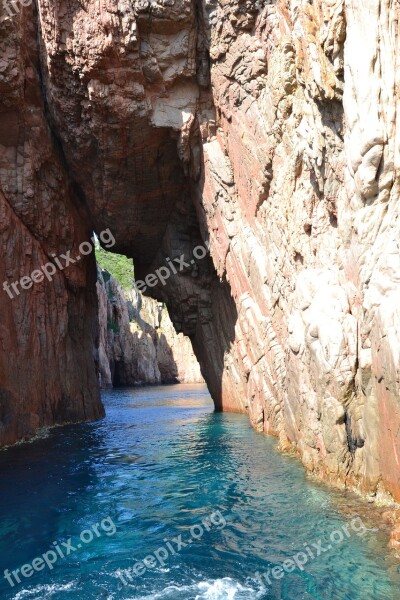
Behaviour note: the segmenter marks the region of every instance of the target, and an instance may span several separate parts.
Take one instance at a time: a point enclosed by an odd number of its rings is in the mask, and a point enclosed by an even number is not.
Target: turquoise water
[[[386,548],[388,538],[364,517],[356,518],[361,506],[353,499],[306,480],[304,470],[296,460],[277,453],[275,441],[253,432],[245,415],[214,414],[210,398],[203,386],[173,386],[158,388],[114,390],[103,394],[108,416],[101,422],[54,429],[43,439],[0,452],[1,491],[0,568],[0,598],[18,600],[57,599],[224,600],[260,599],[277,600],[387,600],[400,598],[398,565]],[[3,577],[4,570],[20,569],[24,564],[26,577],[17,571],[21,584],[12,579],[14,588]],[[270,571],[297,555],[297,561],[275,570],[276,579]],[[256,577],[256,573],[267,573],[269,579]],[[58,556],[53,541],[58,547],[66,557]],[[41,557],[50,551],[46,556],[51,570]]]

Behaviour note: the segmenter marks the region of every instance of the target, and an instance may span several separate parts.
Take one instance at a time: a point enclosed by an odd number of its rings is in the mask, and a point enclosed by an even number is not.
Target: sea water
[[[253,431],[246,415],[216,414],[204,385],[121,389],[102,394],[108,417],[99,422],[52,429],[42,438],[0,452],[0,564],[0,598],[19,600],[95,600],[100,599],[165,600],[400,600],[399,562],[387,548],[387,533],[370,520],[363,504],[349,494],[345,495],[308,480],[299,461],[278,453],[275,440]],[[12,584],[2,575],[7,568]]]

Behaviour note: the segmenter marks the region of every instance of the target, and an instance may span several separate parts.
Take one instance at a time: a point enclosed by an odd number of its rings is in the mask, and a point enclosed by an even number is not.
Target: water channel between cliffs
[[[344,495],[307,480],[303,467],[295,460],[277,452],[275,441],[252,430],[246,415],[215,413],[205,385],[178,386],[113,390],[102,394],[108,415],[103,421],[54,429],[45,437],[26,445],[13,447],[0,453],[3,488],[1,499],[1,572],[22,567],[53,548],[72,537],[73,552],[57,560],[50,570],[47,566],[12,587],[2,578],[0,593],[6,600],[89,600],[106,599],[237,600],[248,599],[285,600],[393,600],[400,598],[399,566],[387,548],[387,536],[370,521],[364,505],[351,495]],[[95,523],[104,523],[92,541],[78,544],[81,533],[93,529]],[[142,560],[157,553],[159,559],[145,567]],[[287,573],[281,565],[294,560],[296,566]]]

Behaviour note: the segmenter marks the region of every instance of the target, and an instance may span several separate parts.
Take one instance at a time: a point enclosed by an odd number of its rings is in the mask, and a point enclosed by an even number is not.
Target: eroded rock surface
[[[219,275],[227,275],[238,310],[235,342],[242,348],[242,361],[235,361],[242,381],[246,379],[246,397],[253,425],[280,436],[282,445],[294,444],[308,469],[332,480],[359,484],[374,492],[381,486],[400,498],[400,406],[399,371],[400,341],[396,315],[400,288],[398,142],[397,110],[398,10],[389,2],[366,3],[344,2],[205,2],[203,15],[210,46],[212,95],[216,109],[217,131],[203,140],[205,162],[204,189],[198,192],[197,203],[205,208],[213,258]],[[208,118],[199,114],[200,127]]]
[[[132,290],[131,299],[127,299],[118,283],[106,272],[98,270],[97,290],[99,305],[100,342],[99,349],[100,387],[105,388],[116,386],[130,386],[140,384],[185,383],[204,383],[198,361],[194,355],[190,340],[182,334],[177,334],[170,320],[166,307],[152,299],[144,297],[137,290]]]
[[[95,349],[97,329],[94,256],[89,256],[65,271],[57,271],[50,283],[47,279],[29,289],[22,289],[19,284],[14,291],[10,286],[59,255],[70,250],[75,257],[81,241],[90,239],[91,231],[88,214],[67,174],[63,157],[47,121],[39,64],[36,21],[30,7],[14,19],[2,17],[0,25],[0,277],[1,294],[0,309],[0,445],[6,445],[33,435],[38,428],[57,423],[96,419],[104,414],[97,385],[97,361]],[[3,282],[8,283],[12,298],[3,288]]]
[[[400,500],[400,333],[399,328],[400,260],[399,245],[398,6],[388,0],[362,1],[250,0],[124,0],[55,2],[38,0],[38,22],[29,7],[19,18],[3,20],[1,79],[2,192],[8,207],[17,205],[16,217],[29,224],[29,239],[36,243],[73,246],[90,225],[99,231],[109,226],[117,241],[115,250],[133,257],[141,279],[184,253],[189,260],[188,268],[147,291],[167,304],[175,326],[190,337],[218,409],[247,411],[255,428],[280,436],[282,447],[295,447],[309,470],[332,481],[358,485],[372,493],[384,488]],[[27,333],[34,331],[35,312],[26,312],[2,297],[9,323],[19,323],[24,313]],[[31,311],[46,307],[53,319],[59,312],[48,294],[43,305],[30,293]],[[211,257],[191,262],[195,245],[210,243]],[[26,259],[22,244],[10,260],[9,278]],[[11,371],[2,369],[2,386],[20,397]],[[41,326],[44,352],[50,357],[53,337]],[[48,170],[61,170],[56,186],[43,173],[43,160]],[[16,334],[6,331],[2,352],[14,347]],[[16,244],[17,234],[10,233],[11,214],[1,238]],[[69,301],[70,310],[94,310],[75,298]],[[93,352],[85,349],[88,373],[93,366]],[[79,293],[93,294],[93,282]],[[38,30],[39,48],[35,45],[35,26]],[[30,214],[36,214],[36,230]]]

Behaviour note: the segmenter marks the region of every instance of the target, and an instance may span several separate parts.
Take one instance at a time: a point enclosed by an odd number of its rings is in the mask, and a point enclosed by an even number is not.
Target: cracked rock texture
[[[189,336],[218,409],[247,411],[255,428],[279,436],[282,447],[296,449],[308,470],[319,476],[373,493],[386,490],[400,500],[400,372],[399,131],[398,4],[388,0],[278,0],[104,0],[37,1],[38,14],[29,6],[18,17],[2,19],[0,81],[1,198],[8,212],[2,222],[1,236],[9,278],[30,262],[27,246],[47,253],[74,246],[91,227],[98,231],[110,227],[117,241],[115,251],[134,257],[140,279],[184,254],[188,265],[162,284],[153,281],[147,292],[167,304],[176,329]],[[65,356],[52,357],[53,346],[86,372],[70,382],[69,398],[74,406],[77,383],[90,391],[95,360],[89,332],[64,330],[72,310],[81,328],[87,326],[78,316],[94,314],[94,266],[90,260],[60,277],[60,299],[52,301],[57,288],[46,284],[17,302],[3,297],[2,353],[25,352],[18,369],[24,385],[16,385],[12,366],[1,366],[2,424],[17,438],[10,405],[22,416],[30,412],[22,391],[28,385],[27,358],[45,365],[28,336],[35,335],[52,367],[66,362]],[[86,336],[77,356],[69,354],[68,337]],[[198,260],[193,249],[208,241],[211,255]],[[44,377],[35,389],[39,403],[47,383]],[[37,326],[37,311],[46,312],[45,325]],[[56,389],[67,374],[54,375]]]
[[[237,398],[257,428],[280,436],[282,447],[295,446],[308,470],[336,482],[358,485],[372,492],[385,488],[400,499],[400,342],[398,320],[400,269],[399,236],[399,130],[397,126],[398,92],[398,8],[390,2],[325,1],[319,2],[237,2],[230,0],[203,3],[204,30],[211,61],[211,92],[216,114],[216,131],[203,135],[205,171],[203,189],[197,195],[198,206],[204,207],[214,263],[220,276],[227,276],[238,311],[234,337],[242,355],[233,359],[246,392]],[[198,117],[201,129],[208,122],[200,107]]]
[[[116,386],[130,386],[138,384],[183,383],[204,383],[198,361],[194,355],[190,340],[182,334],[177,334],[170,320],[166,308],[152,299],[144,297],[137,291],[132,291],[131,299],[127,300],[119,284],[106,272],[99,270],[97,286],[99,309],[100,341],[99,350],[100,378],[100,387],[105,388]]]
[[[90,239],[91,232],[87,212],[67,174],[62,154],[46,119],[44,99],[41,85],[35,20],[29,8],[14,19],[3,18],[0,23],[0,269],[1,300],[0,307],[0,445],[6,445],[33,435],[38,428],[62,422],[73,422],[98,418],[104,414],[97,387],[97,359],[95,351],[97,324],[94,257],[90,256],[65,271],[57,271],[51,283],[47,279],[29,289],[18,288],[12,299],[3,289],[3,282],[11,284],[47,263],[53,256],[71,250],[73,256],[77,255],[80,242]]]

